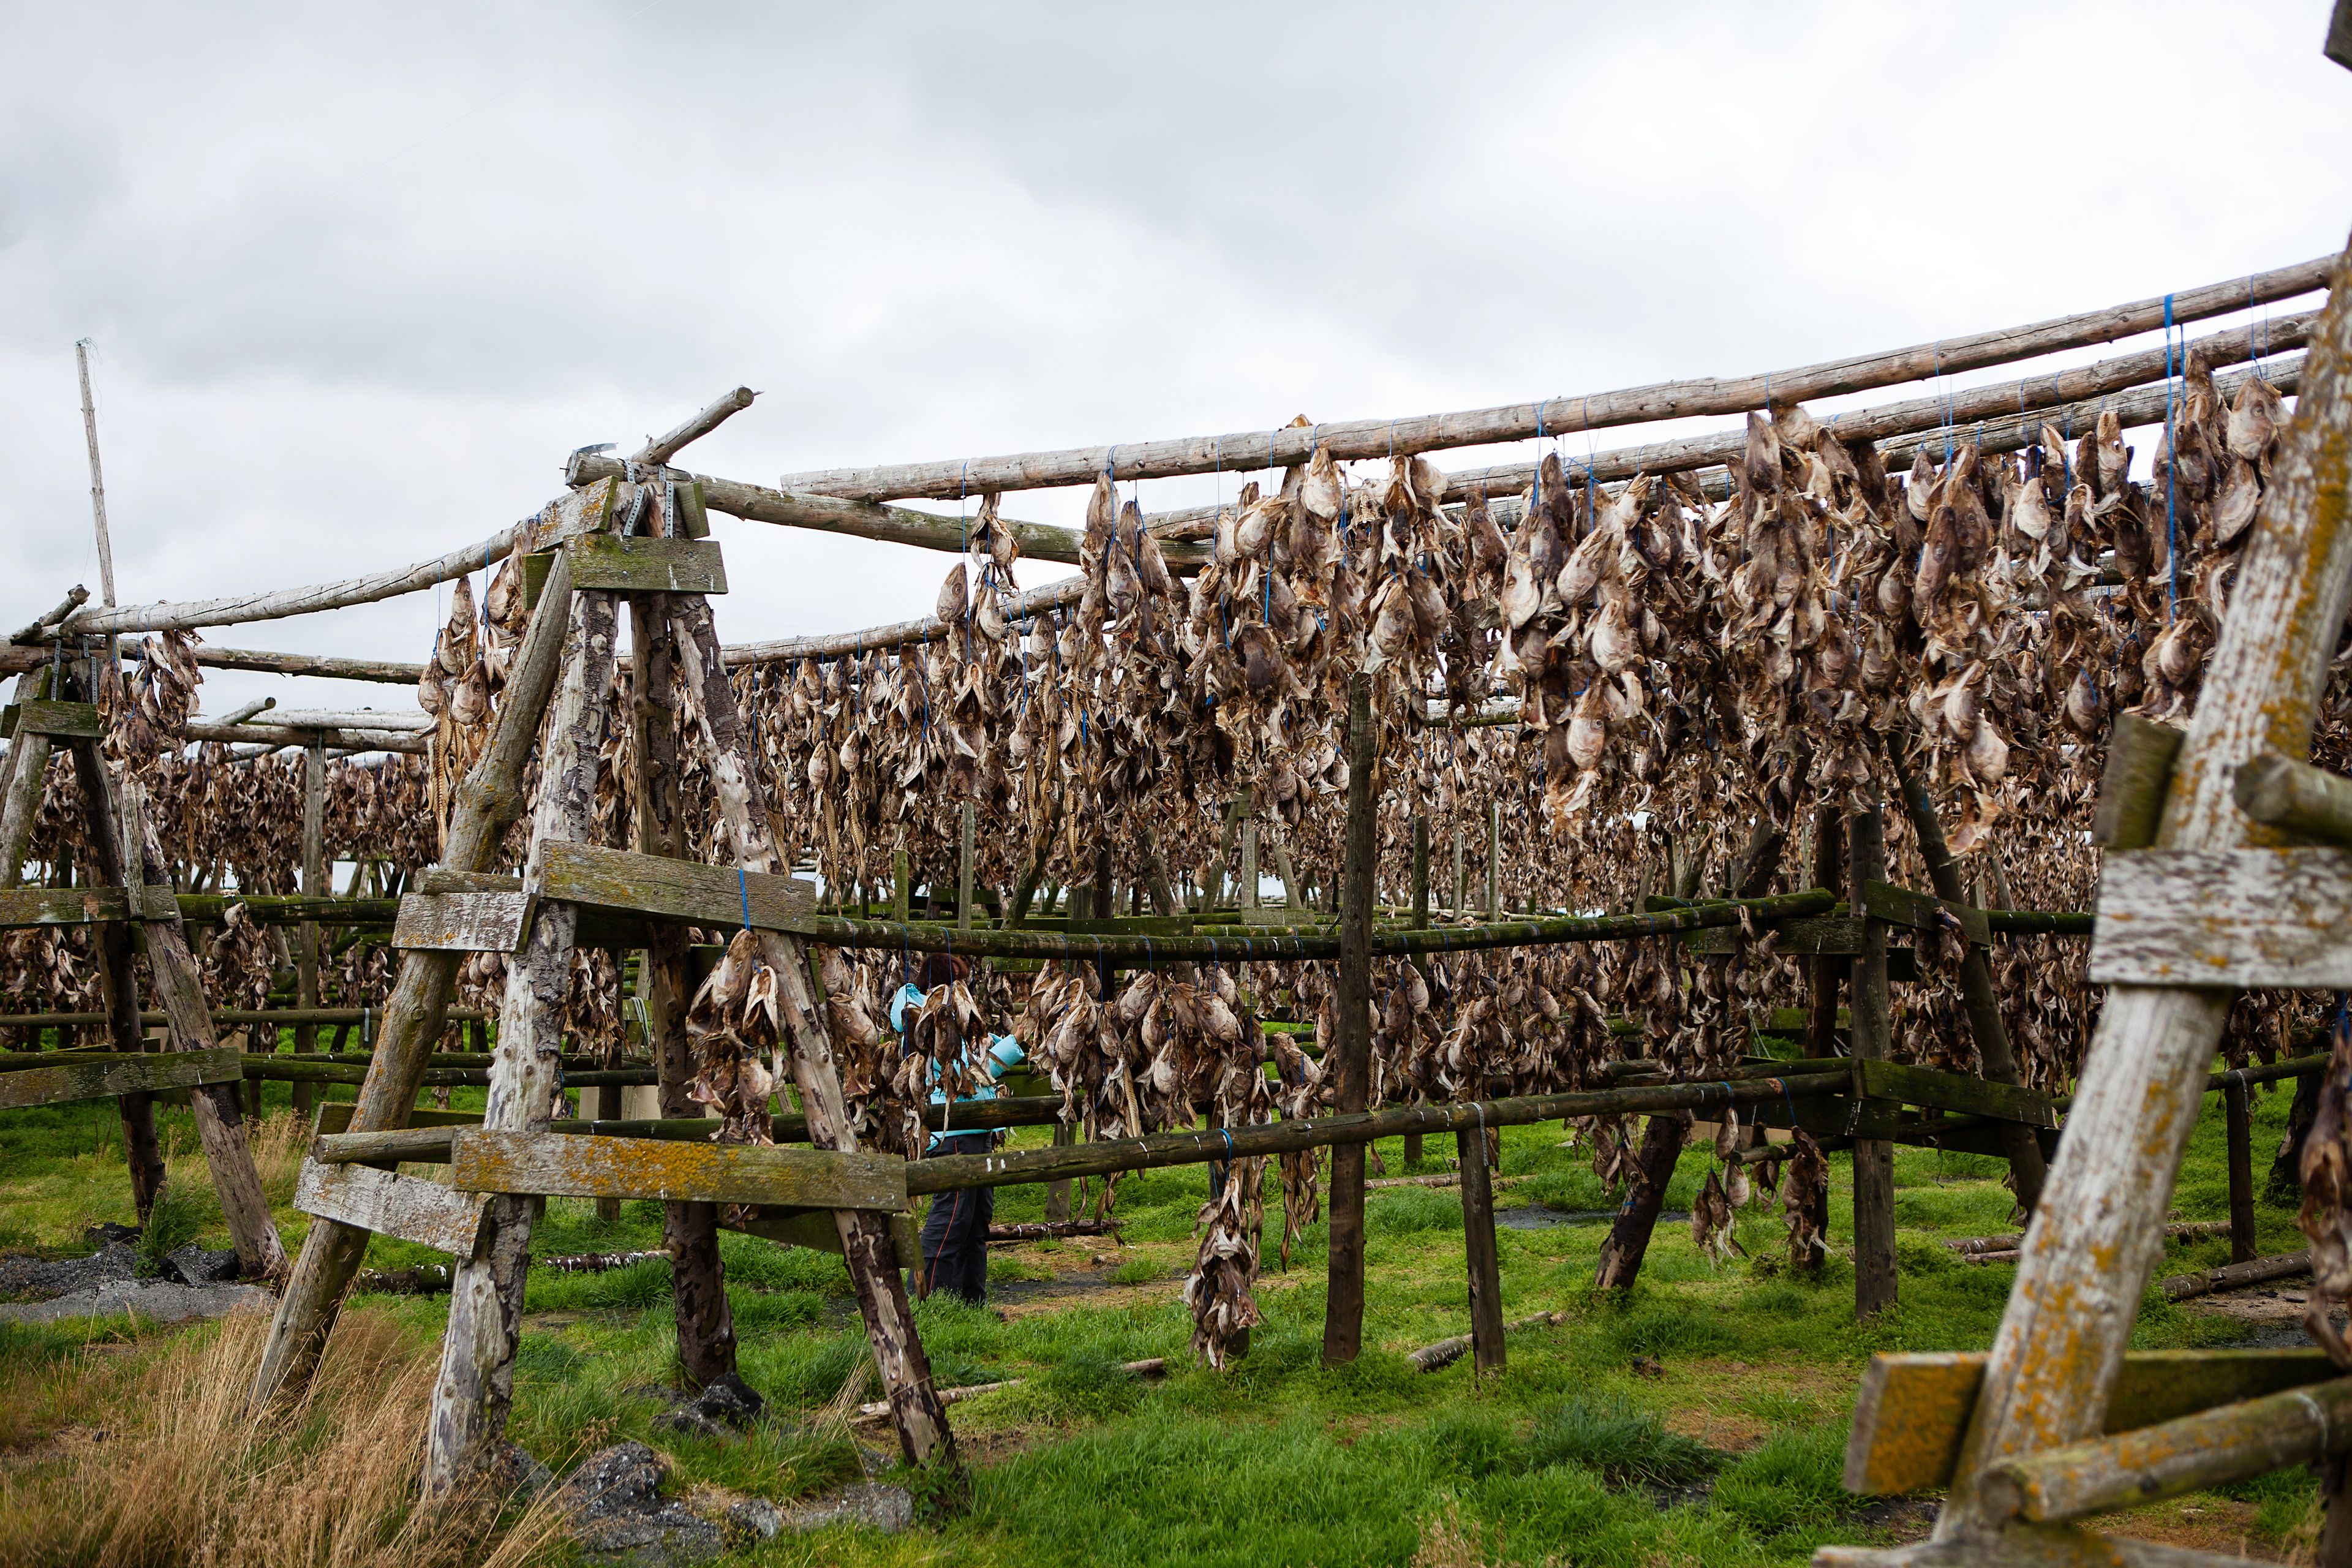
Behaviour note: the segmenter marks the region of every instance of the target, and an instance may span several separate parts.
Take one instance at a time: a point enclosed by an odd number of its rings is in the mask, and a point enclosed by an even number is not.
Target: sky
[[[1677,377],[1748,374],[2029,321],[2224,279],[2339,249],[2352,223],[2352,76],[2321,57],[2326,0],[2237,0],[2237,4],[835,5],[626,0],[569,6],[0,4],[0,625],[21,626],[78,582],[99,588],[72,343],[89,338],[120,600],[131,604],[332,580],[427,558],[488,535],[558,494],[565,453],[598,441],[632,447],[738,384],[761,397],[679,460],[700,471],[766,484],[790,469],[963,457],[1484,406]],[[733,592],[717,608],[729,642],[858,627],[928,613],[947,557],[718,517]],[[446,592],[209,634],[222,644],[414,660],[427,655]],[[203,706],[411,706],[403,689],[210,671]],[[1201,503],[1237,483],[1207,476],[1143,484],[1146,510]],[[1074,522],[1081,495],[1007,497],[1006,515]]]

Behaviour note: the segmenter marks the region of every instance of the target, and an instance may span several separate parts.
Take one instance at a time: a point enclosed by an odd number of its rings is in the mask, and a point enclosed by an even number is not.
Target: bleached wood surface
[[[324,1164],[306,1159],[298,1180],[294,1207],[303,1213],[436,1248],[463,1260],[471,1254],[488,1197],[480,1194],[457,1191],[435,1181],[353,1163]]]
[[[392,943],[397,949],[513,952],[520,946],[531,905],[531,896],[520,890],[408,894],[402,899]]]
[[[2105,860],[2088,977],[2094,984],[2267,989],[2339,989],[2352,987],[2352,850],[2330,847],[2210,850],[2149,849],[2109,854]]]

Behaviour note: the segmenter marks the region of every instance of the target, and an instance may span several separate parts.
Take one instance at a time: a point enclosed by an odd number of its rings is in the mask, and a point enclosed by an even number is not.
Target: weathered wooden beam
[[[2198,987],[2112,984],[2088,1048],[2064,1142],[2029,1234],[1937,1540],[1958,1541],[1986,1528],[1975,1479],[2000,1461],[2093,1436],[2133,1329],[2136,1304],[2161,1254],[2161,1226],[2231,1002],[2230,993]],[[2234,805],[2236,766],[2265,747],[2304,756],[2352,592],[2352,302],[2340,262],[2292,420],[2238,570],[2231,602],[2167,795],[2157,842],[2168,849],[2210,851],[2276,841],[2277,830],[2250,821]]]
[[[457,1191],[437,1182],[355,1163],[327,1164],[306,1160],[299,1177],[293,1207],[302,1213],[426,1246],[464,1259],[472,1253],[488,1195]]]
[[[1841,1093],[1851,1086],[1851,1074],[1843,1070],[1744,1081],[1643,1086],[1481,1101],[1399,1107],[1205,1131],[1154,1134],[1142,1138],[1050,1148],[936,1157],[911,1163],[908,1169],[908,1192],[914,1196],[970,1187],[1010,1185],[1285,1153],[1319,1147],[1342,1147],[1412,1132],[1451,1133],[1474,1126],[1501,1127],[1601,1114],[1637,1114],[1798,1101]]]
[[[2241,764],[2233,782],[2233,795],[2241,810],[2256,821],[2292,833],[2344,847],[2352,847],[2352,781],[2305,763],[2268,751]]]
[[[534,900],[530,894],[520,891],[425,893],[408,894],[401,900],[392,945],[398,949],[512,952],[520,948]]]
[[[0,892],[0,929],[94,924],[158,917],[167,910],[176,913],[176,904],[168,888],[127,889],[118,886],[90,886],[77,888],[14,888]]]
[[[274,748],[316,744],[350,752],[383,752],[422,756],[427,754],[428,740],[425,734],[408,730],[367,730],[328,728],[299,728],[273,724],[213,724],[193,720],[184,730],[188,741],[209,741],[238,744],[259,744]]]
[[[1341,877],[1341,927],[1334,1006],[1337,1037],[1326,1071],[1336,1070],[1335,1107],[1343,1114],[1365,1111],[1370,1089],[1370,947],[1377,852],[1380,730],[1371,707],[1370,677],[1359,674],[1349,681],[1348,716],[1348,785]],[[1364,1144],[1358,1142],[1336,1147],[1332,1155],[1328,1215],[1328,1264],[1322,1363],[1327,1367],[1352,1362],[1360,1352],[1364,1296]]]
[[[78,701],[32,700],[10,704],[0,710],[0,737],[39,734],[53,739],[102,739],[105,731],[95,703]]]
[[[900,1210],[907,1206],[904,1160],[871,1154],[665,1140],[575,1136],[484,1129],[452,1131],[450,1185],[461,1191],[581,1196],[612,1196],[835,1209]]]
[[[232,1047],[206,1051],[131,1055],[116,1052],[74,1053],[74,1059],[47,1066],[29,1066],[27,1070],[0,1071],[0,1110],[14,1109],[241,1080],[240,1052]],[[38,1053],[43,1057],[62,1056],[66,1053]]]
[[[2181,729],[2127,713],[2117,715],[2112,726],[2093,817],[2092,842],[2108,850],[2137,849],[2154,844],[2173,769],[2186,734]]]
[[[816,903],[814,886],[786,873],[769,873],[716,867],[577,843],[551,844],[541,872],[540,888],[542,899],[723,929],[797,930],[813,920]]]
[[[682,424],[659,437],[649,438],[633,460],[646,465],[664,465],[688,445],[715,430],[735,414],[750,407],[757,395],[749,387],[739,386],[719,398]],[[574,453],[575,460],[583,454]]]
[[[46,630],[62,620],[91,596],[87,587],[76,584],[58,605],[11,636],[7,640],[14,644],[28,644],[42,640]]]
[[[1892,1147],[1886,1140],[1860,1135],[1858,1129],[1853,1153],[1855,1315],[1864,1321],[1895,1304],[1899,1288],[1895,1257]],[[1864,952],[1853,961],[1851,1037],[1853,1055],[1859,1062],[1885,1059],[1892,1047],[1885,922],[1864,916]],[[1872,797],[1848,817],[1850,886],[1859,890],[1885,879],[1884,817],[1877,799]]]
[[[2308,1249],[2167,1278],[2158,1282],[2158,1289],[2169,1300],[2191,1300],[2311,1272]]]
[[[2252,1150],[2250,1089],[2244,1079],[2227,1075],[2222,1088],[2230,1211],[2229,1230],[2233,1265],[2252,1262],[2257,1255]]]
[[[2352,920],[2352,850],[2333,847],[2150,849],[2106,855],[2088,976],[2095,984],[2264,989],[2343,989],[2352,985],[2352,946],[2342,939]]]
[[[2059,1120],[2049,1094],[1979,1078],[1883,1060],[1863,1060],[1855,1068],[1866,1096],[2018,1123],[2029,1128],[2055,1128]]]
[[[1954,1476],[1965,1428],[1982,1384],[1987,1357],[1983,1352],[1884,1352],[1873,1355],[1863,1375],[1844,1458],[1844,1486],[1860,1495],[1906,1495],[1944,1487]],[[2101,1428],[2108,1435],[2154,1426],[2199,1411],[2335,1379],[2339,1375],[2323,1351],[2312,1350],[2239,1350],[2129,1352],[2123,1360]]]
[[[1916,931],[1933,932],[1940,929],[1941,916],[1948,915],[1958,922],[1964,939],[1971,943],[1989,944],[1991,936],[1986,911],[1969,902],[1945,900],[1892,884],[1876,881],[1861,889],[1862,910],[1869,917]]]
[[[443,868],[479,873],[524,807],[521,783],[560,666],[570,618],[570,566],[565,561],[544,592],[510,668],[488,746],[457,792],[442,855]],[[249,1399],[257,1407],[268,1404],[287,1384],[305,1383],[334,1321],[343,1294],[363,1260],[369,1233],[358,1226],[323,1220],[310,1227],[281,1300]],[[429,1056],[442,1030],[459,957],[443,950],[404,953],[373,1059],[359,1097],[354,1124],[362,1131],[406,1126]]]
[[[2122,1507],[2141,1505],[2322,1459],[2352,1449],[2352,1379],[2338,1377],[2212,1408],[2095,1440],[2007,1459],[1990,1468],[1981,1485],[1987,1514],[2046,1523],[2067,1523]]]
[[[787,475],[779,482],[785,490],[874,500],[970,494],[1089,484],[1105,472],[1124,479],[1298,466],[1322,451],[1337,461],[1370,459],[1704,415],[1729,415],[2022,360],[2251,308],[2257,300],[2289,298],[2326,286],[2332,256],[2258,275],[2032,324],[1745,377],[1675,382],[1472,411],[1390,420],[1370,419],[970,459],[808,471]]]

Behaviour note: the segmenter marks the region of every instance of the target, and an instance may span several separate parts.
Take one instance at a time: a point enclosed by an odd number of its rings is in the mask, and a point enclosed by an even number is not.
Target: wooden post
[[[1424,816],[1416,815],[1412,824],[1412,925],[1417,929],[1426,929],[1430,922],[1428,823]]]
[[[289,1268],[247,1135],[236,1084],[199,1085],[190,1089],[190,1105],[243,1277],[257,1279],[283,1279]],[[167,1016],[171,1049],[182,1052],[211,1051],[217,1047],[207,998],[175,904],[167,918],[145,921],[146,951],[158,997]],[[124,865],[140,868],[126,886],[143,883],[169,889],[170,871],[135,784],[123,785],[121,816],[125,843]],[[82,766],[84,748],[99,780],[106,778],[93,742],[77,742],[77,770]]]
[[[1836,1017],[1841,983],[1846,978],[1850,960],[1818,955],[1807,963],[1807,1050],[1817,1059],[1837,1055]],[[1835,805],[1824,804],[1816,806],[1813,819],[1811,876],[1813,885],[1843,896],[1846,890],[1846,837],[1843,814]]]
[[[511,1399],[530,1233],[544,1200],[504,1193],[488,1200],[470,1254],[455,1268],[441,1364],[429,1415],[423,1488],[425,1497],[440,1497],[488,1465],[501,1439]],[[579,910],[570,901],[546,900],[535,913],[525,948],[509,962],[483,1127],[493,1130],[541,1131],[547,1126],[556,1084]],[[548,732],[525,880],[534,884],[549,843],[589,841],[613,680],[616,618],[611,593],[584,590],[574,598],[562,686]]]
[[[976,814],[974,803],[968,800],[962,803],[961,810],[959,861],[956,923],[959,929],[970,930],[973,922]]]
[[[1500,870],[1501,845],[1500,822],[1501,812],[1499,800],[1488,800],[1488,833],[1486,896],[1486,919],[1490,923],[1500,921],[1502,901]]]
[[[520,786],[563,652],[572,595],[569,556],[556,552],[523,642],[515,655],[489,744],[457,794],[443,856],[443,867],[461,873],[484,871],[525,804]],[[404,954],[350,1124],[354,1131],[391,1131],[407,1126],[428,1060],[439,1037],[460,953],[412,949]],[[332,1326],[343,1295],[363,1258],[371,1234],[362,1227],[314,1218],[282,1296],[249,1400],[256,1407],[269,1403],[282,1389],[305,1384]]]
[[[1048,1222],[1064,1222],[1070,1217],[1074,1183],[1066,1178],[1048,1183],[1045,1216]],[[1076,1129],[1070,1122],[1055,1121],[1052,1134],[1052,1144],[1056,1147],[1073,1146],[1076,1142]]]
[[[1453,894],[1449,908],[1457,917],[1465,911],[1467,892],[1464,835],[1458,820],[1452,828],[1453,875],[1452,887]]]
[[[323,842],[325,749],[315,740],[303,750],[303,809],[299,888],[306,897],[320,897],[330,892]],[[312,1009],[320,1005],[319,953],[320,931],[317,922],[304,921],[297,930],[297,972],[298,1006]],[[314,1087],[305,1081],[292,1085],[293,1113],[306,1120],[314,1110]],[[295,1026],[295,1049],[307,1054],[317,1049],[316,1026],[303,1023]]]
[[[1258,850],[1259,825],[1253,815],[1244,819],[1241,827],[1241,854],[1240,904],[1243,909],[1255,909],[1260,906],[1259,892]],[[1244,800],[1252,798],[1245,794]]]
[[[2242,1075],[2226,1076],[2221,1092],[2225,1114],[2231,1262],[2240,1263],[2252,1260],[2256,1255],[2254,1198],[2252,1177],[2249,1089]]]
[[[954,1438],[908,1306],[888,1219],[879,1212],[840,1210],[834,1216],[882,1384],[892,1408],[903,1456],[910,1465],[932,1463],[961,1476]],[[709,763],[725,841],[744,869],[782,873],[789,870],[777,854],[708,602],[702,595],[677,595],[670,601],[680,666]],[[857,1150],[823,1015],[808,983],[805,951],[797,938],[765,931],[759,935],[763,960],[776,973],[786,1030],[793,1042],[792,1068],[813,1147],[852,1152]]]
[[[911,867],[908,852],[901,847],[893,851],[892,859],[893,874],[892,919],[901,923],[908,922],[911,917]]]
[[[1856,1317],[1864,1320],[1896,1303],[1897,1290],[1895,1250],[1892,1144],[1884,1140],[1856,1139],[1853,1149]],[[1854,963],[1850,1019],[1853,1055],[1860,1059],[1885,1059],[1888,1054],[1890,1025],[1886,954],[1889,934],[1885,921],[1864,918],[1862,954]],[[1854,889],[1885,879],[1883,816],[1874,798],[1849,818],[1850,884]]]
[[[1349,680],[1348,728],[1348,782],[1340,918],[1341,952],[1338,968],[1336,1005],[1337,1110],[1361,1111],[1369,1105],[1370,1022],[1370,958],[1378,800],[1378,732],[1371,710],[1370,677],[1359,674]],[[1328,1304],[1321,1361],[1326,1367],[1352,1362],[1360,1352],[1364,1299],[1364,1156],[1362,1144],[1348,1144],[1331,1151]]]
[[[1968,901],[1958,866],[1948,848],[1936,807],[1923,780],[1906,760],[1906,736],[1899,732],[1888,740],[1885,749],[1937,897],[1955,904]],[[1986,1079],[2015,1087],[2021,1079],[2006,1032],[1985,949],[1970,942],[1961,958],[1960,979],[1966,1010]],[[1999,1123],[2002,1149],[2010,1163],[2016,1200],[2029,1215],[2039,1203],[2047,1171],[2035,1130],[2015,1122]]]
[[[1978,1484],[1990,1466],[2022,1454],[2097,1436],[2145,1285],[2162,1256],[2164,1218],[2231,997],[2227,991],[2111,985],[2041,1205],[2027,1232],[2008,1306],[1994,1340],[1937,1538],[1955,1541],[1996,1530]],[[2279,844],[2282,836],[2244,817],[2233,800],[2235,769],[2266,745],[2288,756],[2307,756],[2315,712],[2352,593],[2352,470],[2346,455],[2352,426],[2352,268],[2339,258],[2303,374],[2296,408],[2240,563],[2231,600],[2172,777],[2158,834],[2158,847],[2198,850]]]
[[[82,806],[83,837],[90,850],[94,880],[105,885],[127,886],[121,821],[112,799],[111,781],[96,742],[69,743]],[[106,922],[96,931],[101,993],[110,1044],[115,1051],[135,1053],[144,1050],[139,995],[132,962],[133,938],[128,922]],[[136,1215],[142,1229],[168,1176],[153,1120],[152,1094],[143,1091],[119,1097],[118,1104]],[[31,737],[20,737],[15,744],[24,747]],[[35,801],[39,799],[39,780],[35,780]]]
[[[17,888],[41,801],[52,742],[47,735],[18,733],[10,743],[8,756],[9,769],[5,795],[0,795],[0,889]],[[19,676],[15,696],[17,702],[37,699],[45,689],[48,670],[45,666]]]
[[[684,828],[678,807],[680,728],[673,695],[676,650],[666,596],[647,595],[630,599],[637,811],[631,843],[638,853],[677,858],[685,851]],[[725,1287],[715,1204],[671,1201],[664,1205],[664,1246],[672,1261],[674,1313],[680,1370],[690,1384],[699,1388],[738,1375],[738,1343]],[[689,990],[687,931],[673,921],[649,921],[648,946],[641,959],[639,994],[650,1045],[658,1067],[660,1115],[688,1119],[703,1113],[689,1091],[696,1071],[682,1024]]]
[[[1502,1372],[1506,1363],[1504,1326],[1491,1184],[1487,1163],[1487,1131],[1483,1124],[1456,1132],[1465,1227],[1466,1266],[1475,1373],[1479,1374]]]
[[[1283,882],[1285,907],[1291,910],[1306,910],[1308,906],[1305,888],[1298,879],[1286,840],[1279,835],[1274,838],[1273,850],[1277,873]]]
[[[1601,1289],[1629,1290],[1635,1284],[1678,1160],[1689,1134],[1691,1118],[1686,1112],[1669,1112],[1649,1116],[1636,1160],[1631,1189],[1601,1250],[1595,1282]]]

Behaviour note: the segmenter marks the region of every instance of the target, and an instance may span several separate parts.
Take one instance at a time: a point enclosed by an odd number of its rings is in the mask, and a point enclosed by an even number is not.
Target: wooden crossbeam
[[[95,703],[51,700],[29,700],[0,707],[0,737],[38,734],[54,738],[100,740],[105,732]]]
[[[719,1226],[782,1245],[795,1246],[841,1256],[845,1253],[836,1220],[828,1209],[754,1208],[740,1224],[728,1221],[722,1212]],[[890,1212],[892,1240],[899,1268],[919,1268],[921,1260],[919,1228],[912,1212]]]
[[[142,885],[130,889],[118,886],[94,886],[77,888],[16,888],[0,891],[0,929],[90,924],[119,921],[171,919],[177,916],[177,903],[170,887]]]
[[[2042,1092],[1966,1075],[1874,1059],[1856,1064],[1866,1094],[1875,1098],[2044,1128],[2056,1128],[2059,1120],[2050,1096]]]
[[[1967,942],[1979,945],[1990,945],[1990,931],[1986,911],[1971,904],[1942,900],[1932,895],[1885,882],[1874,881],[1865,884],[1862,891],[1863,910],[1868,916],[1913,930],[1929,932],[1939,931],[1943,915],[1956,919]]]
[[[526,891],[429,891],[403,897],[392,942],[395,949],[511,952],[520,950],[534,900]]]
[[[428,1178],[407,1176],[365,1164],[326,1164],[306,1159],[298,1182],[294,1205],[300,1212],[433,1247],[462,1259],[470,1256],[488,1197],[488,1194],[459,1192]]]
[[[2094,984],[2226,989],[2352,989],[2352,946],[2343,936],[2352,926],[2352,850],[2332,847],[2252,847],[2110,852],[2105,859],[2088,977]]]
[[[625,593],[663,592],[725,594],[728,590],[720,548],[716,542],[696,538],[622,537],[599,533],[570,538],[560,545],[572,563],[574,589]],[[523,556],[523,584],[527,604],[534,604],[547,574],[551,551]]]
[[[1914,1352],[1874,1354],[1864,1373],[1843,1464],[1846,1489],[1864,1495],[1899,1495],[1943,1488],[1955,1475],[1966,1425],[1974,1408],[1988,1357],[1980,1352]],[[2137,1430],[2224,1405],[2335,1380],[2339,1375],[2324,1352],[2315,1349],[2127,1352],[2107,1410],[2105,1431],[2110,1434]]]
[[[242,1081],[242,1052],[234,1047],[209,1050],[134,1054],[111,1052],[71,1053],[70,1059],[58,1060],[68,1053],[38,1053],[56,1065],[8,1065],[16,1070],[0,1071],[0,1110],[204,1085]]]
[[[542,899],[724,929],[789,930],[814,914],[816,899],[812,885],[787,874],[741,871],[576,843],[547,844],[541,864],[541,892]]]
[[[606,1196],[854,1210],[901,1210],[908,1205],[904,1161],[884,1156],[814,1150],[467,1129],[457,1131],[451,1142],[451,1186],[463,1191],[552,1195]]]

